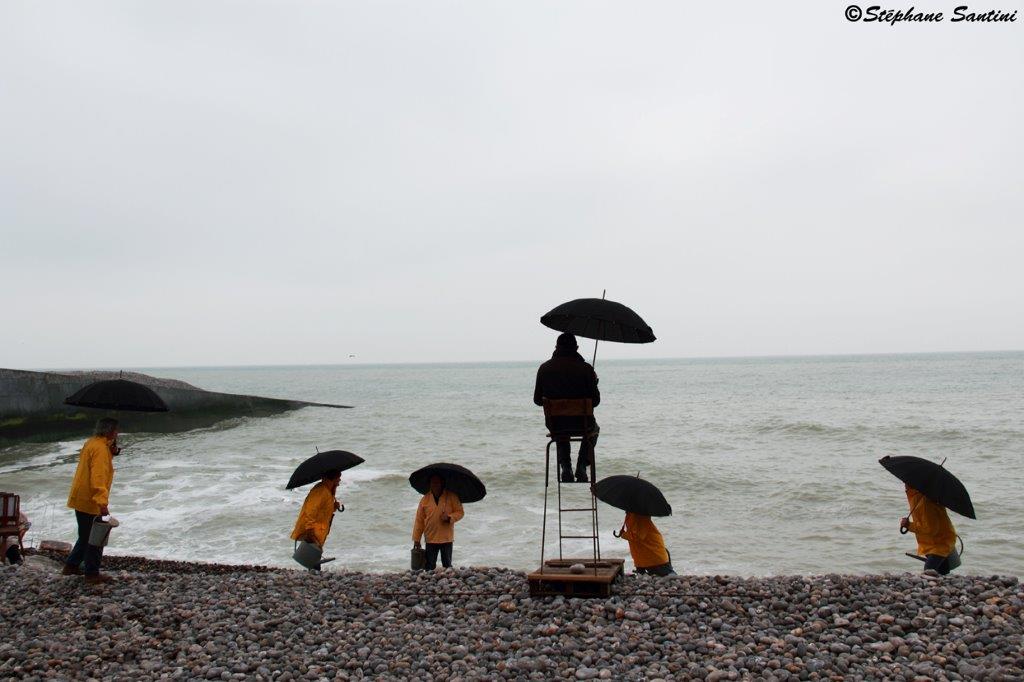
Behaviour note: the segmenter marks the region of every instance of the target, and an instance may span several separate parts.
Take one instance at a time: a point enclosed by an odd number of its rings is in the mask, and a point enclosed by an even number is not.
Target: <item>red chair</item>
[[[24,554],[24,548],[22,538],[29,525],[21,523],[20,516],[20,496],[12,493],[0,492],[0,545],[8,537],[16,537],[22,557]],[[4,556],[0,556],[0,561],[6,562],[6,552]]]

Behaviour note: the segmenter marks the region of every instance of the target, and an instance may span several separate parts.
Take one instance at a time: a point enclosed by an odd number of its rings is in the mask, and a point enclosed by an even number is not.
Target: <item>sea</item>
[[[679,573],[761,575],[921,571],[912,536],[897,532],[908,506],[902,484],[877,463],[884,455],[913,455],[944,463],[969,489],[978,520],[951,515],[963,543],[963,574],[1024,574],[1024,352],[991,353],[597,361],[602,401],[596,412],[602,430],[597,449],[597,478],[617,474],[638,475],[660,487],[672,507],[673,515],[656,519]],[[455,564],[533,570],[539,566],[545,498],[545,432],[541,410],[531,401],[538,362],[252,367],[139,368],[152,375],[183,380],[209,390],[353,405],[353,410],[309,407],[270,417],[239,417],[208,428],[171,434],[133,432],[127,414],[109,507],[120,523],[106,552],[171,559],[293,567],[290,533],[307,489],[285,490],[291,471],[319,449],[348,449],[366,462],[344,473],[338,495],[346,510],[335,517],[324,555],[337,557],[326,570],[395,571],[409,568],[413,515],[420,496],[407,482],[412,470],[439,461],[463,464],[483,479],[489,493],[456,524]],[[75,539],[74,514],[64,506],[82,438],[47,444],[23,444],[0,449],[0,489],[17,491],[32,522],[29,541]],[[629,559],[627,543],[614,537],[624,512],[599,504],[601,555]],[[546,556],[558,555],[555,482],[551,476]],[[587,485],[562,487],[566,504],[587,502]],[[563,556],[590,556],[591,542],[566,540]],[[565,522],[565,534],[588,531],[589,515]]]

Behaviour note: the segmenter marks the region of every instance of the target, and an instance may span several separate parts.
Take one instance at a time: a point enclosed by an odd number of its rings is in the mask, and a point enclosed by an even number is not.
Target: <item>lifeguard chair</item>
[[[558,523],[558,559],[545,560],[548,501],[550,486],[550,457],[552,445],[561,440],[580,443],[582,448],[585,442],[594,440],[598,434],[593,418],[593,407],[591,399],[544,399],[543,403],[548,440],[545,456],[544,514],[543,518],[540,569],[528,576],[531,595],[594,596],[609,596],[611,583],[623,572],[624,559],[601,560],[597,500],[590,485],[568,484],[578,489],[565,496],[580,501],[564,507],[561,476],[556,475]],[[564,514],[587,513],[590,517],[590,533],[585,535],[580,531],[565,533],[562,518]],[[564,540],[590,540],[591,550],[589,557],[566,558],[564,550]],[[580,427],[575,428],[555,428],[560,425],[554,418],[579,418]],[[590,449],[589,474],[591,484],[596,481],[596,459],[592,445]],[[582,563],[584,569],[582,573],[572,573],[571,566]],[[586,495],[585,503],[579,498],[580,491]]]

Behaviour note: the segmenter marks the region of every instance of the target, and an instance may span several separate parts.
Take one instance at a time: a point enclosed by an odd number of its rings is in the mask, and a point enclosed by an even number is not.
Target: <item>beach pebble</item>
[[[599,679],[632,680],[713,679],[1023,679],[1024,595],[1018,581],[1009,577],[948,576],[932,582],[914,574],[876,576],[789,576],[744,579],[726,576],[628,577],[615,585],[611,598],[530,598],[524,574],[495,568],[441,570],[431,573],[366,574],[336,571],[315,575],[296,570],[159,561],[134,557],[104,557],[104,566],[115,581],[100,587],[86,587],[78,577],[59,578],[60,554],[50,554],[50,571],[13,567],[0,571],[0,620],[6,628],[0,643],[0,676],[21,679],[83,679],[82,670],[96,679],[320,680],[325,679]]]

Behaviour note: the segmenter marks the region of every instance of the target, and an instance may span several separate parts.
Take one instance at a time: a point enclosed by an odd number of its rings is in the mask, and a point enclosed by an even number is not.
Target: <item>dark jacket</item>
[[[551,359],[542,364],[538,369],[535,387],[534,403],[539,406],[543,406],[543,399],[562,399],[591,398],[594,408],[601,402],[596,373],[577,351],[556,350]],[[569,429],[574,431],[583,427],[581,420],[569,417],[558,417],[549,427],[559,430]]]

